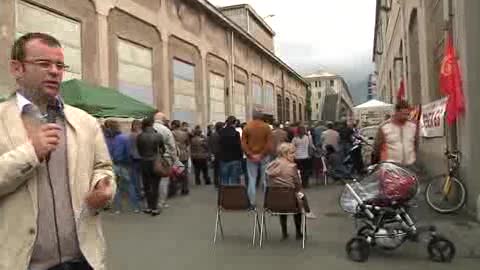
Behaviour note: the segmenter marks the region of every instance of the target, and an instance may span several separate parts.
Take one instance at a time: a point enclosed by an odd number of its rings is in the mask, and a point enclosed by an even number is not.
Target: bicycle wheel
[[[457,179],[458,178],[452,177],[450,179],[450,184],[448,185],[445,184],[447,180],[447,176],[440,176],[433,179],[427,186],[425,193],[425,197],[428,204],[431,208],[437,212],[442,213],[451,213],[456,211],[460,209],[465,204],[466,200],[466,190],[462,182]]]

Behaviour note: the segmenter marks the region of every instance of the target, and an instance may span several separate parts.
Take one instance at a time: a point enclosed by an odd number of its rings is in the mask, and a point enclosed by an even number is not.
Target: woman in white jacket
[[[303,187],[306,188],[309,186],[309,179],[311,171],[311,167],[312,163],[310,153],[310,149],[315,149],[311,136],[307,135],[305,127],[301,126],[298,130],[298,134],[293,138],[292,143],[295,147],[296,151],[295,152],[295,161],[299,170],[301,174]]]

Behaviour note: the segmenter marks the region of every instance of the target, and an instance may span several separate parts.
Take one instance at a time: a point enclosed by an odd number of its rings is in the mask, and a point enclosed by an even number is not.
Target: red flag
[[[453,124],[464,110],[465,108],[461,77],[460,69],[453,42],[451,35],[449,34],[446,42],[444,57],[441,64],[440,77],[440,88],[444,95],[448,96],[448,99],[446,107],[447,118],[447,122],[449,125]]]
[[[405,91],[404,80],[402,79],[400,83],[399,89],[397,93],[397,100],[404,100],[405,98]]]

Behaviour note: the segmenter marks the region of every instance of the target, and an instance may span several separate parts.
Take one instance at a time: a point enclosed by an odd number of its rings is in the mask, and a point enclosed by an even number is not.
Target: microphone
[[[48,100],[47,107],[47,114],[46,119],[47,117],[47,123],[56,123],[57,116],[59,115],[60,111],[60,109],[57,103],[57,102],[56,98],[51,98]]]
[[[47,105],[47,113],[46,117],[47,123],[56,123],[57,117],[62,114],[61,108],[59,104],[58,105],[58,100],[55,98],[49,98]],[[47,163],[50,161],[51,156],[51,152],[47,155],[46,159]]]

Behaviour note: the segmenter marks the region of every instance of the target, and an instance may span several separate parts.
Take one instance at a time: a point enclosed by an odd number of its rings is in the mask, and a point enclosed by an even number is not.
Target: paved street
[[[108,261],[109,269],[117,270],[142,269],[269,269],[283,270],[302,269],[384,269],[388,266],[394,269],[452,269],[476,269],[480,262],[480,250],[475,244],[480,238],[480,226],[459,216],[452,217],[438,216],[421,207],[416,210],[440,227],[443,233],[457,244],[457,258],[450,264],[439,264],[428,261],[425,244],[407,243],[395,252],[383,252],[375,250],[367,263],[360,264],[349,261],[345,253],[345,244],[353,234],[353,222],[338,206],[337,197],[343,187],[332,185],[327,187],[320,186],[312,188],[307,192],[312,208],[319,218],[309,221],[309,238],[306,245],[306,249],[302,251],[299,241],[294,240],[293,219],[289,218],[289,227],[290,239],[285,242],[280,242],[280,228],[278,218],[272,217],[268,220],[270,239],[261,250],[259,247],[252,248],[250,243],[252,222],[248,215],[241,213],[225,214],[224,219],[225,239],[213,244],[213,233],[215,218],[215,205],[216,197],[213,187],[193,187],[190,196],[176,198],[170,201],[171,208],[167,209],[158,217],[152,217],[141,214],[125,213],[118,215],[104,213],[104,224],[108,247]]]

